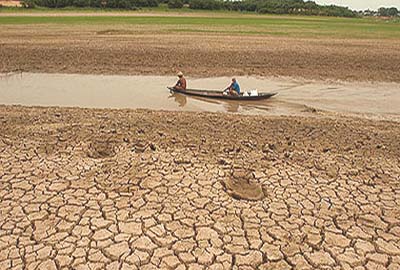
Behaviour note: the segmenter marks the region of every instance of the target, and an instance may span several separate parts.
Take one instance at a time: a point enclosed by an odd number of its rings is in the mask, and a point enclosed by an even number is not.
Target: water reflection
[[[267,111],[271,109],[271,105],[268,105],[269,101],[268,100],[264,101],[246,101],[244,102],[232,100],[220,100],[194,96],[187,96],[183,94],[177,93],[170,93],[172,94],[168,97],[173,99],[178,105],[178,106],[182,108],[188,105],[188,100],[194,100],[198,101],[212,105],[222,106],[226,112],[236,113],[242,111],[250,111],[255,109],[263,111]]]
[[[178,103],[179,107],[184,107],[187,103],[187,99],[189,98],[190,99],[199,101],[214,105],[222,105],[225,109],[225,111],[230,112],[238,112],[241,105],[237,102],[232,101],[218,100],[193,96],[187,96],[183,94],[176,93],[172,93],[174,94],[171,94],[170,98],[174,98],[174,102]]]
[[[184,107],[187,103],[187,97],[185,95],[178,93],[172,93],[170,97],[169,95],[169,98],[174,98],[174,101],[179,104],[177,105],[180,107]]]
[[[239,107],[240,107],[239,103],[235,102],[226,102],[224,105],[224,106],[228,112],[237,112],[239,111]]]

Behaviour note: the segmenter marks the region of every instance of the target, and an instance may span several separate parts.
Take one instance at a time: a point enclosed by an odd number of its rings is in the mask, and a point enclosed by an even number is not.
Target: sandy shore
[[[375,269],[400,269],[400,187],[399,183],[400,129],[398,123],[373,121],[347,118],[320,118],[245,116],[226,114],[122,110],[38,108],[0,106],[0,269],[63,269],[68,266],[77,269],[222,269]]]

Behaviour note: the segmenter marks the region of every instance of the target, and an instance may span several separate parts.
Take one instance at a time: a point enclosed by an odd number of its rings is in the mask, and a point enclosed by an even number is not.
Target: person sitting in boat
[[[179,79],[174,87],[175,89],[180,90],[186,90],[187,82],[186,84],[186,79],[185,79],[183,74],[184,73],[180,72],[179,71],[177,75]]]
[[[225,90],[226,91],[227,89],[230,95],[238,96],[240,93],[240,87],[236,79],[234,78],[232,78],[232,82],[231,83]]]

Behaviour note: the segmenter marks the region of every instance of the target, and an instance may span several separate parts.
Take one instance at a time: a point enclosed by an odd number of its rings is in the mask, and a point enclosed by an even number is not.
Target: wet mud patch
[[[221,183],[224,189],[228,195],[235,199],[241,200],[256,201],[264,199],[266,195],[266,192],[262,184],[256,182],[254,176],[251,171],[240,170],[242,171],[236,171],[232,172],[230,176],[223,180]]]

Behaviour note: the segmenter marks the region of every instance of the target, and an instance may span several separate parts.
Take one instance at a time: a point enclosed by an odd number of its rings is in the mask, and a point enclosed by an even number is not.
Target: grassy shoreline
[[[133,26],[151,26],[163,28],[168,25],[174,31],[188,33],[205,33],[247,35],[269,35],[287,37],[298,37],[313,38],[324,37],[354,39],[400,39],[400,23],[395,21],[386,22],[379,20],[360,18],[344,18],[324,17],[260,15],[252,15],[237,13],[215,13],[211,12],[185,13],[180,14],[154,10],[150,13],[143,10],[135,11],[110,12],[105,10],[97,11],[90,9],[88,14],[76,13],[76,9],[51,13],[46,9],[45,13],[35,16],[30,16],[29,13],[8,14],[7,16],[0,16],[0,25],[29,25],[36,24],[41,25],[45,24],[68,25],[94,25],[125,26],[129,28]],[[192,16],[192,14],[200,14],[203,16]],[[90,14],[97,14],[91,17]],[[170,29],[164,33],[169,33]]]

